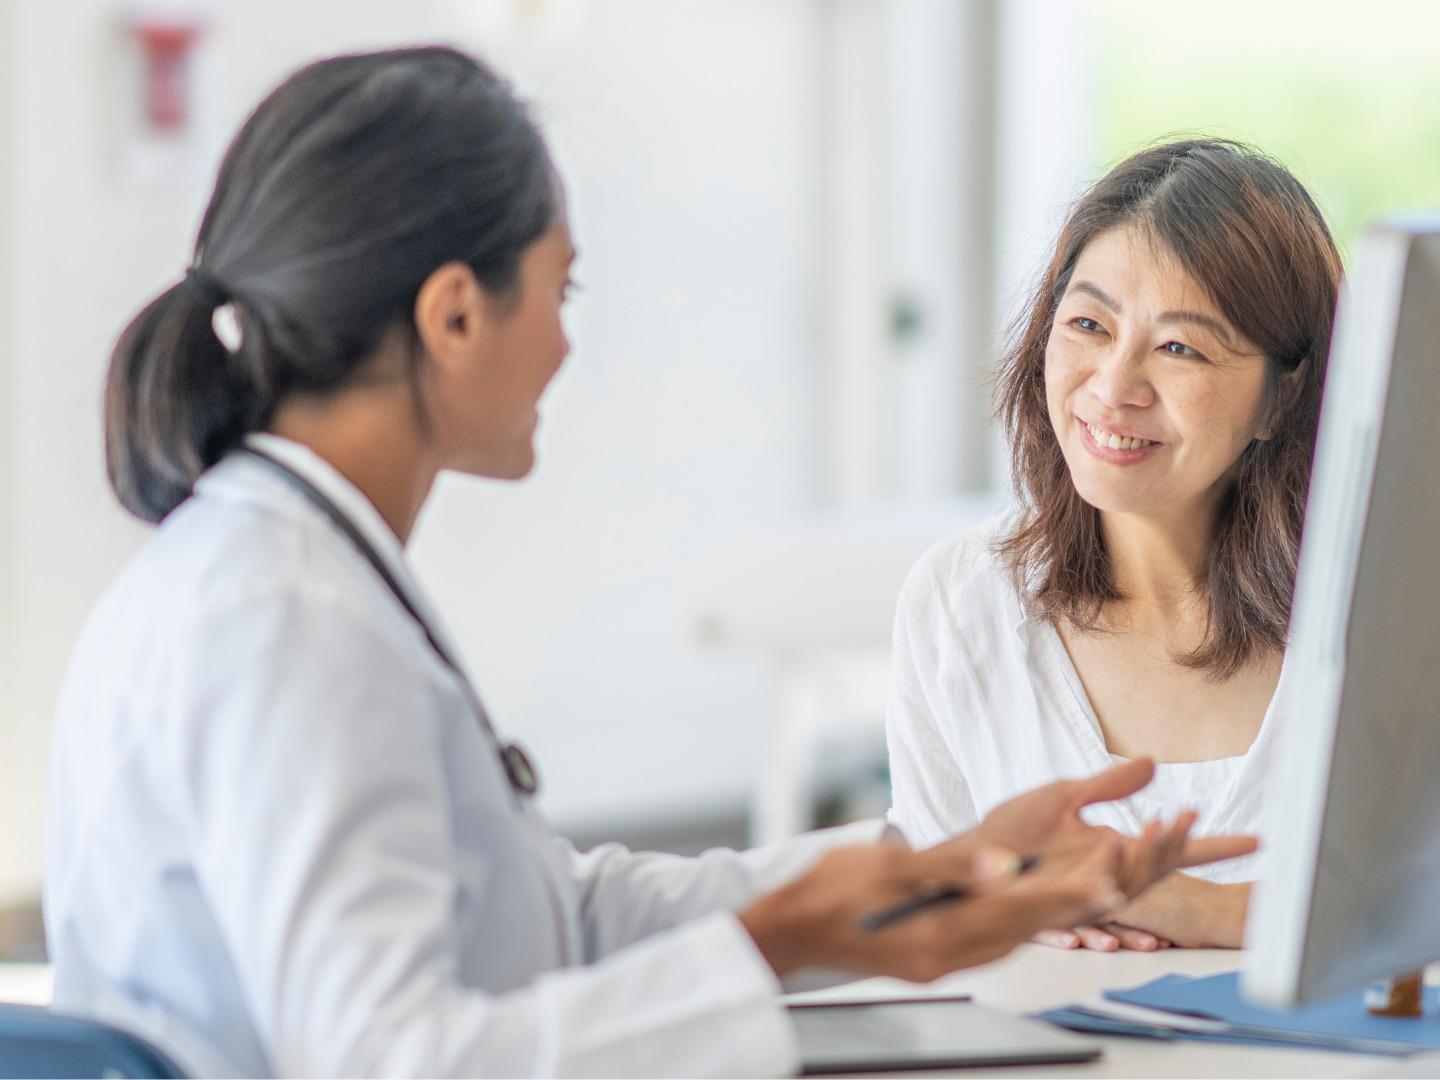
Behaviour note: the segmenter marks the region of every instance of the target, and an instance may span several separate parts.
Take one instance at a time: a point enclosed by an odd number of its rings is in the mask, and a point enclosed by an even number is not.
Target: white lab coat
[[[192,1072],[207,1075],[759,1075],[792,1072],[798,1060],[775,978],[732,912],[750,898],[799,872],[831,844],[877,838],[878,822],[806,838],[780,849],[684,859],[604,847],[583,856],[550,832],[529,801],[516,798],[455,674],[438,659],[415,623],[335,525],[261,462],[236,454],[209,472],[110,588],[85,627],[62,690],[54,739],[45,902],[57,1007],[107,1019],[151,1038]],[[293,443],[261,436],[265,449],[308,477],[365,533],[434,627],[396,541],[370,503],[324,461]]]

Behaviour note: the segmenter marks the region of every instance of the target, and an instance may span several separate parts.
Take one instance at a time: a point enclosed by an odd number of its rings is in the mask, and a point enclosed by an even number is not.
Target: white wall
[[[838,505],[930,505],[963,492],[1006,487],[1007,457],[989,420],[993,371],[1003,328],[1030,278],[1051,249],[1065,208],[1089,178],[1095,157],[1093,53],[1087,47],[1092,14],[1089,0],[1006,0],[1003,4],[949,0],[828,0],[822,8],[826,44],[821,125],[828,173],[825,194],[823,364],[825,492]],[[898,336],[891,327],[891,303],[900,300],[919,317],[912,331]]]
[[[535,95],[570,180],[585,289],[574,313],[575,354],[545,410],[539,476],[517,487],[458,482],[442,486],[414,544],[417,566],[461,640],[500,725],[532,745],[549,786],[546,802],[561,826],[593,825],[649,811],[682,815],[743,798],[767,704],[762,674],[705,657],[685,642],[685,599],[671,584],[709,544],[792,517],[813,500],[816,419],[810,402],[814,361],[814,27],[818,2],[612,0],[603,5],[342,0],[251,0],[217,5],[205,83],[208,123],[226,132],[284,71],[321,53],[435,36],[489,35],[477,44]],[[1,157],[0,246],[18,269],[8,289],[0,276],[0,407],[11,413],[0,468],[7,471],[0,552],[15,589],[0,624],[13,637],[0,732],[0,898],[33,889],[40,873],[40,812],[48,720],[68,649],[88,606],[145,535],[114,506],[104,487],[98,403],[109,344],[128,315],[184,269],[203,191],[137,191],[123,183],[111,152],[119,3],[96,0],[10,0],[0,25],[15,59],[0,66],[15,87],[14,152]]]
[[[691,2],[609,4],[544,60],[520,68],[538,91],[570,184],[581,255],[572,328],[577,348],[544,409],[539,473],[519,488],[456,481],[444,487],[422,523],[415,558],[464,641],[499,721],[533,745],[548,785],[545,804],[559,824],[568,827],[653,813],[685,815],[740,799],[751,777],[769,705],[762,672],[703,654],[687,638],[687,595],[675,586],[704,552],[735,535],[793,518],[813,502],[816,226],[814,3]]]
[[[997,58],[997,149],[994,216],[996,262],[993,301],[998,344],[1033,282],[1047,263],[1069,206],[1097,176],[1096,50],[1104,43],[1094,42],[1092,0],[1008,0],[999,6],[999,54]],[[991,432],[995,444],[992,461],[994,487],[1003,488],[1009,484],[1009,455],[996,430]]]
[[[14,231],[17,220],[13,192],[16,134],[15,130],[17,78],[15,60],[17,50],[16,7],[0,2],[0,792],[19,782],[29,761],[25,730],[11,705],[16,667],[15,570],[14,516],[5,509],[14,501],[15,459],[12,340],[9,332],[14,314]],[[0,808],[0,899],[12,875],[6,869],[29,854],[20,855],[18,836],[28,828],[24,820],[15,816],[25,804],[12,800],[0,804]]]

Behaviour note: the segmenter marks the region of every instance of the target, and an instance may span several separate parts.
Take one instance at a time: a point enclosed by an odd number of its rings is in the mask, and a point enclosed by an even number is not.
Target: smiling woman
[[[1046,779],[1079,775],[1127,757],[1152,756],[1161,764],[1146,796],[1097,811],[1094,820],[1133,834],[1145,816],[1194,807],[1202,834],[1255,826],[1270,729],[1267,716],[1280,675],[1340,264],[1327,224],[1307,192],[1283,167],[1246,146],[1219,140],[1189,140],[1152,147],[1115,167],[1075,205],[999,368],[997,410],[1010,440],[1020,510],[978,531],[945,541],[928,552],[907,581],[898,609],[889,726],[895,821],[914,838],[937,837],[965,826],[1014,792]],[[1055,944],[1150,948],[1167,943],[1239,945],[1253,869],[1239,862],[1166,883],[1109,927],[1051,936]]]
[[[1267,652],[1283,648],[1340,266],[1326,222],[1302,185],[1286,169],[1240,144],[1217,140],[1190,140],[1154,147],[1118,165],[1079,202],[1064,228],[1045,276],[1023,318],[1023,329],[1002,363],[998,411],[1010,437],[1014,474],[1031,511],[1003,543],[1004,558],[1033,588],[1030,599],[1043,613],[1095,630],[1106,603],[1121,599],[1101,530],[1107,497],[1174,510],[1204,493],[1214,528],[1201,531],[1207,556],[1197,584],[1210,610],[1206,635],[1178,660],[1224,679]],[[1077,380],[1090,421],[1108,434],[1148,434],[1110,429],[1137,422],[1205,427],[1183,441],[1172,431],[1170,454],[1155,454],[1147,474],[1106,495],[1107,475],[1081,467],[1079,432],[1056,397],[1067,379]],[[1135,297],[1129,317],[1114,306],[1124,289]]]

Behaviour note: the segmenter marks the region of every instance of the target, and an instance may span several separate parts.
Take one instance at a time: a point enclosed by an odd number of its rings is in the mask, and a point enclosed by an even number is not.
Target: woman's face
[[[450,362],[437,364],[438,379],[429,396],[428,408],[444,465],[470,474],[500,479],[518,479],[528,474],[536,464],[534,440],[539,418],[538,402],[570,351],[561,315],[571,285],[570,272],[575,253],[563,205],[552,226],[521,256],[515,288],[501,297],[483,292],[467,274],[469,286],[456,308],[440,308],[434,319],[457,327],[452,335],[432,331],[431,341],[455,342],[444,355]],[[432,358],[438,346],[431,344]]]
[[[1074,484],[1081,497],[1101,511],[1142,514],[1214,510],[1243,449],[1262,432],[1267,360],[1218,311],[1205,292],[1164,249],[1136,230],[1121,227],[1098,235],[1082,250],[1057,310],[1046,348],[1045,377],[1048,410]]]

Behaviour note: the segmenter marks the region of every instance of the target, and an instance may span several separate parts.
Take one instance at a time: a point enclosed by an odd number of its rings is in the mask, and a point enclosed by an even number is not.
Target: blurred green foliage
[[[1199,133],[1242,139],[1261,148],[1289,166],[1311,190],[1328,216],[1342,249],[1348,249],[1367,221],[1384,212],[1440,206],[1440,0],[1259,0],[1180,3],[1163,0],[1095,0],[1094,38],[1083,45],[1095,51],[1099,110],[1099,169],[1168,134]]]

